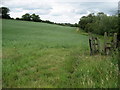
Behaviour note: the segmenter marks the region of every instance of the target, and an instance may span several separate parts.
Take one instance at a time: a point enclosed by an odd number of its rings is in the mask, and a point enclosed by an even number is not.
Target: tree
[[[73,25],[76,27],[78,27],[78,24],[76,23]]]
[[[31,15],[28,13],[26,13],[26,14],[22,16],[22,20],[31,21]]]
[[[37,22],[41,21],[39,15],[32,14],[31,16],[31,20]]]
[[[1,18],[10,19],[10,17],[8,13],[10,12],[10,9],[6,7],[1,7],[0,9],[0,13],[3,15],[0,15]]]
[[[118,33],[118,17],[114,15],[115,16],[108,16],[102,12],[98,12],[100,13],[96,13],[98,14],[96,15],[93,13],[86,16],[81,17],[80,21],[79,22],[79,27],[83,29],[84,31],[89,32],[93,32],[94,33],[103,35],[105,31],[106,32],[113,33]]]
[[[16,20],[20,20],[21,19],[17,17]]]
[[[119,56],[120,54],[120,10],[118,13],[118,27],[119,25],[118,30],[117,41],[117,45],[119,49]],[[120,64],[120,59],[119,61],[119,66]],[[120,1],[119,2],[120,4]]]

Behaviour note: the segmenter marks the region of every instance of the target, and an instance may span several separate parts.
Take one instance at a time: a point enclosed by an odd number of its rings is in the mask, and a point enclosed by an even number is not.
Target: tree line
[[[77,27],[77,23],[73,24],[67,23],[58,23],[47,20],[41,20],[39,16],[39,15],[34,14],[30,15],[31,14],[27,13],[21,16],[23,17],[20,18],[16,18],[16,20],[23,20],[28,21],[41,22],[46,23],[59,25],[66,26]]]
[[[46,23],[59,25],[66,26],[77,27],[78,24],[77,23],[73,24],[67,23],[58,23],[47,20],[41,20],[39,15],[34,14],[36,13],[31,14],[27,13],[21,16],[23,17],[20,18],[17,17],[17,19],[16,17],[15,20],[19,20],[28,21],[41,22]],[[0,18],[7,19],[14,19],[14,18],[11,18],[10,15],[11,14],[7,14],[10,12],[10,9],[6,7],[1,7],[0,10],[1,13]]]
[[[27,13],[21,16],[23,17],[19,18],[16,18],[16,20],[32,21],[36,22],[40,22],[59,25],[65,26],[78,27],[82,29],[86,32],[91,32],[97,34],[103,35],[105,31],[106,32],[112,33],[117,32],[118,32],[119,28],[118,25],[119,27],[118,20],[119,22],[118,17],[118,15],[108,16],[102,12],[100,12],[96,14],[92,13],[86,16],[81,17],[79,22],[74,24],[66,23],[58,23],[52,22],[48,20],[41,20],[39,15],[33,14],[35,13],[31,14]],[[10,9],[6,7],[2,7],[1,6],[0,11],[2,14],[0,16],[1,18],[10,19],[14,19],[10,17],[10,14],[8,14],[10,11]]]
[[[10,11],[10,9],[6,7],[1,7],[0,10],[0,18],[11,19],[10,14],[8,14]]]
[[[118,32],[118,27],[119,29],[118,24],[118,15],[108,16],[102,12],[97,13],[96,15],[93,13],[90,14],[86,16],[81,17],[79,23],[79,27],[85,31],[86,32],[91,32],[97,34],[103,35],[105,33],[103,32],[113,33]]]

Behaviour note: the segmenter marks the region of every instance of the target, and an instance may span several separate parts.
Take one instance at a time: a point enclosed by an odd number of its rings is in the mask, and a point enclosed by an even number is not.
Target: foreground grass
[[[72,88],[78,87],[76,88],[88,88],[109,87],[117,87],[117,83],[118,67],[116,63],[112,63],[115,61],[112,57],[108,56],[103,56],[99,55],[91,56],[89,55],[88,40],[88,36],[76,32],[75,29],[77,28],[66,27],[55,25],[41,23],[27,22],[23,21],[3,20],[3,74],[3,87],[29,87],[34,88],[32,87],[47,88],[63,88],[67,87]]]

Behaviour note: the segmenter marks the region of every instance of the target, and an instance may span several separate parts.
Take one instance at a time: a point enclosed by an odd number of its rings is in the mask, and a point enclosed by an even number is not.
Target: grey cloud
[[[56,0],[51,0],[54,2],[50,2],[50,0],[45,0],[46,1],[49,1],[48,2],[45,3],[44,1],[44,0],[9,0],[4,0],[3,3],[3,5],[9,7],[12,13],[17,13],[24,12],[22,11],[26,12],[26,11],[31,14],[34,13],[35,13],[39,15],[40,15],[40,17],[56,22],[61,22],[60,20],[64,21],[62,22],[66,21],[71,23],[79,20],[79,19],[82,15],[86,15],[91,12],[91,13],[95,13],[101,11],[99,12],[103,12],[107,14],[111,15],[115,13],[116,13],[117,9],[117,2],[79,2],[79,0],[66,0],[68,1],[64,0],[57,0],[57,3],[56,1],[55,3]],[[59,17],[63,18],[65,19],[59,19]],[[59,7],[62,6],[63,6],[63,7]],[[68,17],[70,18],[65,18]],[[16,15],[18,14],[14,14]],[[67,2],[64,2],[65,1]],[[32,2],[34,3],[31,3]],[[65,9],[64,7],[65,6]],[[56,8],[57,7],[59,8]],[[72,17],[74,18],[71,18]]]
[[[108,3],[104,2],[85,2],[79,3],[75,2],[70,4],[73,5],[76,9],[75,13],[78,14],[87,14],[87,11],[89,11],[93,13],[100,12],[105,12],[106,14],[110,14],[110,15],[115,13],[117,10],[117,2],[106,2]]]
[[[87,10],[84,9],[80,10],[78,9],[77,11],[76,9],[74,13],[79,14],[87,14]]]
[[[53,16],[61,16],[61,14],[56,14],[58,13],[54,14],[50,14]]]

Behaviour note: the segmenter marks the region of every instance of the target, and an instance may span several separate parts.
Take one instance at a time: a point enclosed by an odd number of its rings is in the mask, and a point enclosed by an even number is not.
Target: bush
[[[79,23],[79,27],[81,28],[86,32],[94,32],[92,33],[103,35],[105,31],[106,32],[113,33],[118,32],[118,17],[114,15],[115,16],[107,16],[107,15],[103,13],[99,13],[96,15],[92,13],[92,14],[87,15],[89,16],[84,16],[80,19]]]

